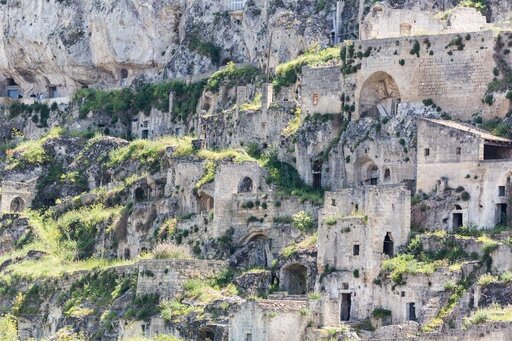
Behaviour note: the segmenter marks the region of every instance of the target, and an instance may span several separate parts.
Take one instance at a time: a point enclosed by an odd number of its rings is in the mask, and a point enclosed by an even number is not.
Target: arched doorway
[[[24,210],[25,208],[25,204],[24,200],[20,197],[15,197],[11,202],[10,207],[10,211],[13,212],[20,212]]]
[[[398,86],[392,76],[384,72],[376,72],[369,77],[362,86],[359,101],[359,108],[360,118],[378,118],[382,116],[392,116],[396,114],[397,107],[400,101],[400,94]]]
[[[387,232],[383,243],[383,253],[389,256],[389,257],[393,257],[394,251],[394,244],[392,239],[391,232]]]
[[[295,263],[285,267],[283,270],[283,277],[281,282],[282,288],[286,291],[291,295],[303,295],[307,293],[307,268],[301,264]]]
[[[214,341],[215,339],[215,331],[210,328],[201,328],[199,332],[199,336],[198,340],[203,341]]]
[[[374,161],[366,156],[362,156],[364,157],[359,158],[354,165],[354,175],[355,185],[362,185],[360,186],[369,185],[378,185],[380,177],[380,171],[378,167]]]
[[[248,193],[253,192],[253,180],[249,177],[244,177],[240,182],[238,186],[238,193]]]

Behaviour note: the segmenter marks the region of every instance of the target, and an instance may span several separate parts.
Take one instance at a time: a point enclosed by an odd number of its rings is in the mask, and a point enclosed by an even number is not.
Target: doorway
[[[343,293],[342,296],[341,306],[340,313],[340,320],[343,321],[348,321],[350,320],[351,302],[351,293]]]

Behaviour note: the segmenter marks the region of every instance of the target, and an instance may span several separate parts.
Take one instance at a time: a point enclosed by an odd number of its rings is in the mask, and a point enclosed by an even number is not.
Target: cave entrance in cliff
[[[313,188],[318,189],[322,188],[322,162],[318,160],[317,160],[313,162],[312,169],[313,182],[312,184]]]
[[[392,239],[391,232],[387,232],[383,243],[383,253],[389,256],[389,257],[393,257],[394,251],[394,243]]]
[[[454,230],[458,228],[463,226],[463,215],[461,206],[457,205],[455,205],[455,208],[453,212],[452,213],[452,230]]]
[[[13,212],[19,212],[23,211],[25,207],[25,203],[23,199],[20,197],[15,197],[11,202],[10,207],[10,211]]]
[[[212,210],[214,207],[214,198],[204,192],[200,192],[198,199],[199,207],[200,212],[206,212]]]
[[[215,331],[210,328],[204,328],[199,331],[199,336],[198,340],[201,341],[214,341],[215,339]]]
[[[397,111],[397,107],[400,102],[400,92],[396,82],[392,76],[385,72],[376,72],[369,77],[363,84],[359,99],[359,118],[377,118],[381,117],[394,116]]]
[[[351,293],[343,293],[342,296],[340,311],[340,320],[343,321],[349,321],[350,319],[351,305],[352,301],[351,297]]]
[[[142,202],[142,201],[146,200],[147,196],[146,191],[141,187],[139,187],[135,189],[134,193],[134,197],[136,202]]]
[[[253,180],[249,177],[244,177],[240,182],[238,186],[238,193],[249,193],[253,192]]]
[[[283,289],[288,292],[289,295],[302,295],[306,294],[307,290],[307,269],[304,265],[298,264],[292,264],[284,268]]]

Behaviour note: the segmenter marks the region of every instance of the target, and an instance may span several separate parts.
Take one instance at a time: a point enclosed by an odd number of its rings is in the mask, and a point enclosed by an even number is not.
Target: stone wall
[[[172,299],[177,295],[182,292],[184,283],[188,280],[196,278],[203,279],[209,278],[222,271],[226,268],[227,264],[222,261],[211,261],[191,259],[185,260],[145,260],[138,263],[137,297],[144,294],[158,293],[161,298]]]
[[[379,82],[386,77],[390,76],[396,87],[398,97],[403,102],[419,102],[427,99],[431,99],[446,112],[460,119],[470,119],[475,112],[482,111],[487,115],[491,114],[488,106],[481,102],[487,89],[487,85],[493,78],[495,37],[491,31],[464,33],[460,35],[461,42],[464,46],[459,50],[457,45],[448,46],[460,36],[453,34],[354,41],[355,53],[370,51],[370,55],[354,62],[361,64],[361,69],[354,75],[346,79],[343,86],[346,94],[355,99],[356,111],[356,118],[361,114],[361,100],[368,101],[371,96],[375,96],[375,103],[382,100],[387,96],[373,91],[379,87]],[[417,41],[419,45],[418,56],[411,53]],[[350,85],[354,81],[356,90],[352,93]],[[504,115],[505,113],[492,112],[494,114]]]
[[[407,36],[428,35],[438,34],[477,31],[487,27],[486,18],[475,9],[466,7],[457,8],[449,11],[445,17],[425,11],[402,9],[394,9],[385,3],[379,2],[372,7],[366,17],[364,18],[360,32],[362,40],[389,38]]]
[[[263,300],[254,302],[247,302],[242,305],[240,309],[233,314],[229,322],[229,341],[252,340],[276,340],[299,341],[303,339],[306,327],[309,320],[308,313],[306,307],[306,301],[281,301]]]
[[[301,106],[303,115],[319,113],[341,113],[342,107],[341,95],[343,91],[341,85],[342,74],[340,65],[321,67],[314,68],[308,67],[304,67],[302,71]]]

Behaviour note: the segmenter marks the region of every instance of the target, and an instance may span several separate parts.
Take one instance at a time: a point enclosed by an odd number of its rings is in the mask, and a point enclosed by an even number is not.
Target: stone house
[[[417,123],[418,130],[417,153],[417,189],[425,193],[430,193],[435,190],[442,191],[448,186],[460,195],[455,205],[439,217],[438,225],[450,230],[464,225],[473,224],[483,228],[492,228],[498,225],[506,225],[510,223],[510,179],[512,172],[512,140],[498,137],[475,127],[452,121],[421,119]]]

